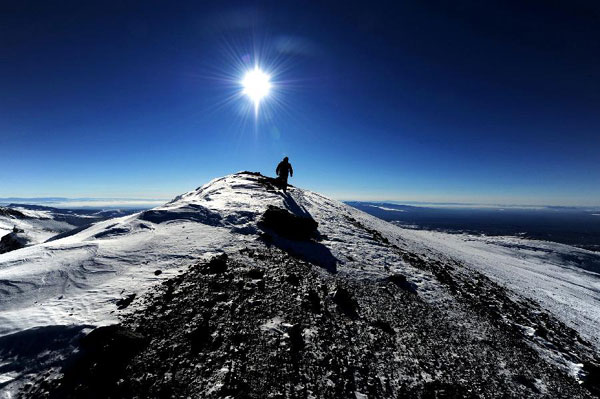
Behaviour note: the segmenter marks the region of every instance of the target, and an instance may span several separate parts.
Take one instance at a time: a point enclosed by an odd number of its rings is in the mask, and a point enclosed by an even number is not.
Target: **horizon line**
[[[70,204],[78,202],[87,203],[102,202],[111,207],[119,206],[119,204],[132,206],[135,201],[138,205],[147,204],[145,205],[164,203],[173,199],[175,197],[165,198],[114,197],[50,197],[0,197],[0,205],[33,205]],[[543,208],[564,209],[573,208],[582,209],[587,208],[600,209],[600,204],[594,205],[556,205],[542,204],[498,203],[465,202],[455,201],[428,201],[406,200],[368,200],[346,199],[339,199],[340,202],[347,203],[353,202],[358,203],[409,205],[425,205],[447,207],[477,207],[536,208]]]

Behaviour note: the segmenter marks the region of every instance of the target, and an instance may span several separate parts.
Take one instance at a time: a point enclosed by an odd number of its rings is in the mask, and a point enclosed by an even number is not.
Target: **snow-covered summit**
[[[0,255],[0,334],[7,334],[28,328],[49,325],[78,323],[95,325],[113,322],[116,318],[114,302],[127,293],[139,293],[146,287],[196,260],[204,259],[216,253],[234,251],[249,245],[255,245],[261,232],[257,225],[261,216],[269,206],[277,206],[297,215],[309,215],[317,221],[319,232],[322,236],[317,248],[315,243],[293,243],[296,250],[310,257],[313,253],[335,259],[338,273],[356,273],[363,277],[384,275],[389,268],[402,268],[406,266],[398,255],[382,253],[370,234],[356,228],[358,222],[364,223],[372,228],[385,223],[341,203],[302,189],[291,187],[286,196],[268,179],[258,174],[244,172],[216,179],[159,207],[128,216],[103,221],[59,239]],[[157,269],[165,273],[159,276],[153,274]]]
[[[469,311],[481,312],[519,331],[547,358],[576,377],[581,373],[583,357],[571,353],[583,353],[567,332],[538,333],[557,324],[539,316],[545,311],[536,304],[536,291],[524,292],[528,297],[498,288],[484,277],[488,273],[498,284],[510,287],[508,267],[520,267],[493,255],[488,263],[481,253],[486,250],[458,243],[456,237],[405,230],[314,192],[291,186],[286,194],[276,187],[274,180],[253,172],[241,172],[216,179],[161,206],[135,214],[103,221],[53,240],[0,255],[0,337],[17,336],[27,330],[60,326],[95,327],[118,322],[120,314],[133,311],[140,306],[141,295],[162,280],[171,278],[191,265],[206,261],[219,253],[238,254],[242,251],[262,251],[272,246],[313,266],[319,275],[369,284],[393,279],[406,289],[418,293],[418,300],[448,315],[452,322],[477,332],[479,328],[474,320],[469,321]],[[571,300],[555,304],[548,300],[542,303],[551,311],[555,305],[561,320],[597,345],[590,333],[600,323],[597,310],[589,306],[598,300],[598,276],[562,271],[544,274],[548,281],[557,276],[561,281],[570,280],[582,289],[567,292]],[[271,230],[264,222],[268,209],[280,209],[295,217],[313,219],[317,224],[317,233],[309,239],[291,239]],[[10,371],[0,375],[0,385],[21,378],[19,372]],[[520,282],[529,275],[535,285],[535,274],[519,273]],[[579,313],[577,317],[570,317],[564,307]],[[524,253],[514,252],[514,257],[522,257]],[[482,261],[475,272],[477,258]],[[492,272],[499,267],[503,272]]]
[[[387,246],[390,242],[407,252],[422,253],[428,258],[443,257],[444,253],[435,253],[435,248],[447,240],[437,234],[434,241],[430,234],[418,234],[411,230],[405,230],[314,192],[293,187],[285,194],[273,184],[273,180],[254,172],[241,172],[213,180],[193,191],[180,195],[165,205],[135,214],[100,222],[60,239],[0,255],[0,331],[2,335],[37,326],[76,323],[97,325],[115,321],[114,302],[127,293],[139,293],[149,286],[195,261],[205,259],[216,253],[233,252],[248,246],[261,245],[260,218],[270,205],[285,209],[294,215],[313,218],[318,224],[319,239],[312,242],[296,242],[280,239],[278,245],[315,263],[335,264],[336,273],[357,278],[381,278],[397,271],[407,275],[425,297],[437,300],[445,294],[432,274],[414,267],[397,251],[389,251]],[[155,277],[155,270],[162,270],[162,274]]]

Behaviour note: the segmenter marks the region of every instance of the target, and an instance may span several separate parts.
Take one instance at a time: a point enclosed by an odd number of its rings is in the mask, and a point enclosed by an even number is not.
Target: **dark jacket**
[[[288,175],[288,172],[292,177],[293,175],[293,170],[292,166],[289,162],[281,161],[278,165],[276,169],[276,174],[281,177],[287,179]]]

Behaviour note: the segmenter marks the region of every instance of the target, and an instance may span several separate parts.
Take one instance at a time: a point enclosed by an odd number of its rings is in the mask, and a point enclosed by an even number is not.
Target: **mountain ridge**
[[[419,319],[416,315],[409,320],[391,317],[390,310],[379,314],[379,305],[388,310],[396,298],[407,306],[424,306],[444,319],[471,343],[473,356],[480,349],[506,358],[513,344],[540,362],[540,381],[517,365],[509,377],[491,377],[493,365],[484,364],[491,386],[509,389],[509,396],[518,396],[525,392],[543,396],[550,392],[570,392],[575,397],[588,397],[596,388],[592,381],[598,362],[597,352],[580,334],[549,314],[536,303],[500,286],[473,268],[434,252],[414,239],[410,233],[319,194],[291,187],[287,195],[277,189],[274,180],[254,172],[242,172],[216,179],[155,209],[97,223],[93,226],[60,239],[0,256],[0,303],[9,309],[0,313],[5,337],[16,337],[33,329],[58,325],[95,326],[117,325],[151,340],[165,342],[164,326],[171,324],[183,328],[191,320],[178,319],[175,314],[194,316],[197,303],[211,304],[203,313],[231,297],[241,304],[243,319],[266,322],[279,315],[267,313],[278,308],[260,286],[269,287],[281,302],[281,311],[292,312],[300,325],[318,328],[312,308],[317,303],[333,317],[323,321],[329,327],[317,335],[324,346],[331,344],[326,337],[333,331],[349,325],[345,340],[367,333],[372,327],[396,337],[381,349],[390,355],[400,348],[403,322],[413,324],[411,341],[416,346],[419,335]],[[303,384],[313,386],[300,392],[288,388],[284,396],[309,396],[310,389],[326,396],[373,393],[377,397],[410,393],[425,397],[450,390],[467,395],[478,393],[468,391],[468,383],[451,387],[452,368],[444,371],[443,363],[433,367],[437,371],[422,381],[402,367],[385,379],[395,381],[369,390],[374,380],[365,374],[359,380],[372,381],[349,384],[350,375],[337,374],[348,386],[340,391],[327,389],[329,383],[304,380]],[[274,224],[264,223],[269,209],[279,209],[295,218],[312,218],[317,224],[315,233],[301,239],[287,237]],[[40,371],[28,371],[25,362],[14,361],[2,371],[14,377],[3,385],[14,392],[25,387],[23,377]],[[84,379],[71,385],[57,378],[38,382],[40,395],[69,388],[86,389]],[[145,346],[137,353],[122,362],[123,370],[142,369],[139,358],[163,351],[162,346]],[[56,369],[68,356],[68,348],[80,346],[81,335],[90,330],[75,330],[63,354],[44,367]],[[443,341],[429,339],[424,347],[442,350],[447,361],[460,347],[458,341],[444,349]],[[203,317],[198,323],[208,323],[213,329],[210,336],[222,325],[230,326],[236,322],[221,315]],[[193,391],[180,391],[178,394],[226,396],[226,390],[209,391],[207,386],[193,385]],[[190,291],[173,303],[173,320],[154,310],[166,308],[178,289]],[[254,323],[239,327],[264,344],[261,324]],[[223,271],[212,273],[209,266],[217,254],[228,254]],[[151,396],[166,384],[129,386]],[[480,337],[490,333],[508,344],[495,348]],[[297,345],[310,347],[304,330],[291,333]],[[213,348],[220,355],[235,329],[223,332],[224,340]],[[325,370],[307,357],[305,365],[308,371],[319,373]],[[289,281],[286,264],[295,270],[292,274],[301,280],[296,286]],[[211,375],[206,377],[216,384],[225,384],[210,365]],[[218,288],[199,292],[192,287],[215,283]],[[250,384],[246,387],[250,393],[265,389],[265,384]],[[435,320],[420,311],[423,324],[432,326]],[[35,295],[27,287],[43,276],[46,285],[34,285]],[[97,359],[98,351],[86,360],[106,365],[106,359]],[[177,345],[192,345],[184,333]],[[326,286],[326,292],[312,292],[311,287]],[[246,297],[243,288],[249,283],[253,294]],[[0,344],[0,353],[6,357],[12,353]],[[153,320],[146,331],[139,320]],[[22,267],[24,258],[30,271],[24,276]],[[472,378],[482,392],[492,392]],[[111,345],[105,341],[96,342],[102,349]],[[434,362],[425,352],[421,361]],[[193,377],[193,371],[187,368],[182,373]],[[424,385],[428,379],[441,385]],[[189,360],[189,351],[180,355]],[[590,389],[580,387],[577,379]],[[427,330],[434,337],[433,326]],[[348,346],[349,353],[359,353]]]

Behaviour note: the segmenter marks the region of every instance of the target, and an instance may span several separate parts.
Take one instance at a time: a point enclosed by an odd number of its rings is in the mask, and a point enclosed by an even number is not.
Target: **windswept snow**
[[[356,227],[353,217],[366,218],[377,227],[382,222],[350,207],[312,192],[291,188],[289,195],[263,187],[256,175],[239,174],[216,179],[197,189],[182,195],[163,206],[132,215],[101,222],[68,237],[0,255],[0,336],[39,326],[79,324],[97,325],[115,322],[115,301],[127,293],[138,293],[170,273],[154,276],[156,269],[174,272],[180,267],[222,251],[233,251],[255,243],[259,232],[256,227],[257,220],[269,205],[279,206],[299,215],[310,214],[319,224],[319,232],[324,236],[319,244],[304,247],[300,243],[297,249],[301,254],[333,257],[339,261],[337,268],[338,273],[352,274],[360,278],[376,278],[387,275],[397,269],[410,274],[416,284],[423,286],[423,292],[436,292],[432,287],[436,285],[433,277],[404,263],[397,254],[386,253],[370,234]]]
[[[62,209],[33,205],[11,205],[7,207],[0,207],[0,237],[12,232],[14,227],[21,231],[20,236],[26,241],[27,245],[32,245],[44,242],[54,237],[59,234],[63,234],[77,228],[81,229],[93,223],[113,217],[134,213],[131,211],[110,210],[104,211],[82,210],[72,210]]]
[[[405,261],[399,251],[391,251],[383,243],[388,240],[403,250],[418,253],[425,259],[454,258],[512,289],[537,301],[600,348],[598,333],[600,329],[600,283],[597,270],[584,271],[568,264],[571,256],[587,256],[599,265],[598,254],[563,245],[529,241],[516,238],[496,238],[469,236],[403,229],[313,192],[291,187],[287,195],[276,189],[263,177],[256,174],[241,173],[216,179],[157,208],[97,223],[85,229],[54,241],[43,243],[0,255],[0,336],[17,333],[33,328],[62,325],[93,326],[113,323],[118,319],[117,301],[129,295],[139,294],[166,276],[171,276],[182,268],[220,252],[233,253],[243,248],[263,245],[257,223],[269,205],[283,208],[298,216],[310,216],[318,222],[319,241],[303,243],[282,240],[280,246],[319,265],[334,260],[336,274],[357,279],[380,279],[399,272],[414,284],[422,299],[431,303],[450,303],[450,294],[432,274]],[[2,374],[0,378],[9,381],[20,377],[13,374]],[[264,328],[276,328],[278,321],[274,320]],[[329,274],[332,270],[325,267],[320,272]]]
[[[27,241],[31,243],[38,243],[43,242],[55,235],[62,232],[68,231],[77,227],[66,222],[54,220],[48,211],[37,211],[21,208],[13,208],[20,212],[28,218],[22,219],[0,215],[0,237],[12,232],[15,226],[24,232],[23,234],[27,237]]]
[[[465,234],[452,234],[430,231],[399,229],[397,235],[411,241],[415,247],[427,247],[429,250],[460,261],[486,275],[496,282],[539,303],[562,321],[600,348],[600,253],[586,250],[558,243],[530,240],[514,237],[493,237]]]

